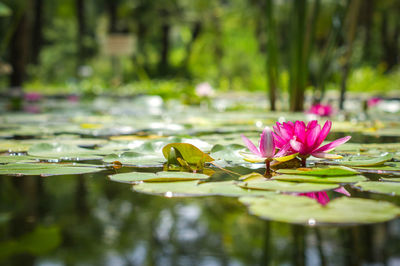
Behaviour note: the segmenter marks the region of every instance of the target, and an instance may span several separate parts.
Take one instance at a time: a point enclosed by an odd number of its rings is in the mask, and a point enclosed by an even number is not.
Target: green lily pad
[[[287,181],[304,182],[317,183],[335,183],[339,184],[350,183],[354,183],[367,180],[367,178],[361,175],[343,176],[327,176],[323,177],[319,176],[301,175],[287,175],[283,174],[285,175],[277,175],[272,178],[272,179],[276,180]]]
[[[211,162],[215,160],[207,154],[203,152],[199,149],[193,145],[188,143],[170,143],[165,146],[162,150],[164,157],[169,161],[167,162],[179,164],[178,162],[175,162],[177,158],[182,157],[187,163],[192,164],[197,164],[200,162]]]
[[[234,163],[244,163],[243,156],[238,152],[242,152],[247,150],[244,146],[236,144],[232,144],[224,146],[219,144],[215,145],[211,150],[210,156],[215,159],[218,160],[223,160]]]
[[[303,175],[316,176],[323,177],[344,176],[358,175],[358,172],[349,168],[343,167],[330,167],[328,168],[312,168],[311,170],[306,168],[302,169],[303,168],[295,169],[279,169],[278,172],[282,174],[299,175]]]
[[[107,155],[107,156],[103,158],[103,162],[110,163],[117,161],[124,165],[154,165],[159,164],[165,162],[164,158],[155,154],[154,155],[148,154],[143,154],[135,152],[125,152],[119,155],[115,154],[113,154]]]
[[[275,192],[264,191],[258,190],[252,190],[244,189],[236,185],[235,181],[209,182],[201,183],[197,181],[182,181],[184,182],[152,183],[141,183],[134,185],[133,189],[138,192],[154,194],[159,195],[163,195],[169,197],[196,196],[227,196],[231,197],[250,196],[265,196]]]
[[[354,185],[357,188],[363,191],[367,191],[371,192],[384,194],[395,195],[397,196],[400,195],[400,183],[392,182],[391,182],[390,182],[368,181],[370,182],[360,182]]]
[[[385,177],[383,176],[379,178],[384,181],[396,182],[400,182],[400,177]]]
[[[88,149],[80,148],[76,146],[69,145],[56,143],[40,143],[34,145],[29,148],[28,153],[29,155],[39,157],[54,158],[58,158],[67,160],[70,159],[74,160],[91,159],[99,159],[103,157],[97,155],[98,153],[97,151]]]
[[[130,183],[145,182],[167,182],[182,181],[193,180],[208,179],[209,177],[208,175],[196,173],[180,172],[172,172],[162,171],[164,172],[153,173],[135,172],[125,173],[110,175],[109,178],[113,181]]]
[[[264,190],[269,190],[281,192],[299,192],[297,193],[314,192],[334,189],[340,187],[336,184],[328,184],[308,183],[286,182],[285,181],[269,180],[265,181],[265,180],[260,181],[258,180],[254,180],[256,181],[244,182],[237,184],[243,188],[251,189]]]
[[[387,154],[387,155],[375,157],[376,158],[362,159],[362,157],[351,157],[350,159],[337,161],[340,165],[352,167],[354,166],[359,167],[368,166],[379,166],[384,165],[385,162],[389,161],[393,158],[393,154]]]
[[[39,175],[43,176],[60,175],[72,175],[79,174],[92,173],[104,170],[95,166],[67,164],[38,163],[34,163],[30,164],[26,163],[9,163],[11,164],[2,165],[0,169],[0,175]]]
[[[400,162],[387,162],[383,164],[385,165],[379,166],[374,166],[366,167],[368,166],[358,167],[352,167],[355,169],[359,169],[368,172],[376,172],[380,173],[391,172],[396,172],[400,171]]]
[[[248,206],[249,212],[264,219],[290,223],[303,224],[312,226],[322,224],[364,224],[382,222],[397,218],[400,214],[400,208],[388,202],[357,198],[341,197],[331,201],[327,205],[323,206],[316,201],[308,197],[300,196],[276,194],[261,198],[253,198],[247,197],[238,199],[243,203]]]
[[[35,157],[22,155],[20,156],[0,156],[0,164],[13,163],[18,162],[20,163],[25,162],[23,163],[30,162],[35,162],[37,159]]]

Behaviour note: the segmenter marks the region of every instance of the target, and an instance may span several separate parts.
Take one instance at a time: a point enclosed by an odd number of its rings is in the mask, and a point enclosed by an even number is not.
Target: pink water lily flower
[[[244,156],[244,160],[255,163],[256,162],[265,162],[266,166],[266,174],[270,174],[270,162],[274,160],[282,161],[286,161],[295,158],[297,154],[294,154],[294,152],[291,152],[291,148],[290,143],[281,147],[277,153],[277,151],[273,135],[273,131],[269,127],[265,127],[261,135],[260,134],[259,149],[246,137],[242,134],[241,136],[244,142],[247,147],[252,153],[241,152],[240,155]]]
[[[314,199],[322,205],[324,206],[325,205],[330,201],[329,197],[326,191],[319,191],[321,192],[316,192],[302,193],[296,194],[299,196],[305,196]],[[350,193],[343,187],[341,187],[333,191],[343,194],[347,196],[350,196]]]
[[[323,127],[319,125],[317,120],[312,120],[306,126],[303,121],[289,122],[281,124],[278,121],[275,127],[274,137],[278,148],[283,147],[289,143],[293,152],[298,152],[304,166],[305,166],[306,159],[311,155],[318,158],[335,159],[341,158],[341,156],[334,154],[327,154],[336,147],[348,141],[352,136],[347,136],[336,140],[325,145],[321,146],[322,143],[326,138],[331,129],[332,123],[330,120],[326,121]]]
[[[308,112],[308,113],[317,115],[322,116],[331,116],[333,113],[333,109],[331,105],[327,104],[316,103],[311,106]]]

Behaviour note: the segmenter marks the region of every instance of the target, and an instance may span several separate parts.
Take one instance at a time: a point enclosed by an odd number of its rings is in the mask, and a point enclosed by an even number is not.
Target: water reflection
[[[103,175],[88,175],[79,176],[37,177],[18,177],[0,176],[1,215],[9,213],[9,219],[0,219],[0,264],[7,265],[266,265],[395,265],[400,254],[400,236],[398,220],[382,224],[363,226],[333,227],[305,227],[261,220],[246,213],[246,209],[234,199],[221,197],[183,198],[168,198],[146,195],[132,192],[129,185],[111,182]],[[11,243],[17,243],[17,248],[13,247]]]

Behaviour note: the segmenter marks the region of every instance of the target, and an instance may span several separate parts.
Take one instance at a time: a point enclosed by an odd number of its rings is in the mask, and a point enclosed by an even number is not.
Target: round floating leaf
[[[219,144],[215,145],[211,150],[210,156],[215,159],[218,160],[223,160],[234,163],[243,163],[243,156],[239,154],[247,149],[243,146],[238,144],[232,144],[224,146]]]
[[[113,154],[109,155],[103,158],[103,161],[107,163],[111,163],[117,161],[125,165],[154,165],[162,163],[166,160],[165,159],[155,154],[154,155],[137,153],[138,152],[125,152],[119,155],[115,154]]]
[[[228,196],[232,197],[249,196],[265,196],[275,192],[251,190],[241,188],[236,185],[234,181],[210,182],[200,183],[197,181],[184,181],[182,182],[154,183],[141,183],[134,185],[133,189],[138,192],[162,195],[169,197],[186,196]]]
[[[363,191],[367,191],[377,193],[393,195],[400,195],[400,183],[394,182],[386,182],[370,181],[368,182],[360,182],[356,184],[355,183],[355,187]]]
[[[400,182],[400,177],[385,177],[383,176],[379,178],[384,181],[396,182]]]
[[[364,159],[361,157],[351,157],[347,160],[336,161],[341,165],[352,167],[355,166],[359,167],[366,166],[379,166],[384,165],[385,162],[389,161],[393,158],[393,154],[387,154],[383,156],[379,156],[374,158]]]
[[[301,224],[307,224],[312,226],[320,224],[364,224],[382,222],[397,218],[400,214],[400,208],[388,202],[356,198],[341,197],[331,201],[327,205],[323,206],[318,203],[314,200],[308,197],[300,196],[276,194],[261,198],[240,198],[240,201],[248,206],[250,213],[265,219],[283,222]]]
[[[210,176],[203,174],[196,173],[180,172],[171,172],[163,171],[165,172],[152,173],[136,172],[124,173],[112,175],[108,177],[113,181],[131,183],[142,182],[140,181],[147,182],[169,182],[180,181],[195,180],[206,179]]]
[[[2,165],[0,169],[0,175],[39,175],[43,176],[58,175],[70,175],[90,173],[98,172],[104,170],[101,168],[99,168],[94,165],[93,167],[88,167],[87,165],[83,165],[63,164],[39,163],[32,164],[16,163],[10,164]]]
[[[188,143],[170,143],[165,146],[162,150],[164,156],[168,161],[173,160],[181,156],[187,163],[192,164],[197,164],[200,162],[211,162],[215,160],[207,154],[203,152],[199,149],[193,145]],[[176,157],[175,158],[171,158],[172,151],[176,151],[173,153]]]
[[[327,168],[316,168],[308,169],[310,168],[289,169],[281,169],[277,171],[282,174],[299,175],[319,176],[322,177],[342,176],[346,176],[357,175],[358,172],[349,168],[343,167],[331,167]]]
[[[376,172],[380,173],[391,172],[395,172],[395,173],[400,171],[400,162],[387,162],[383,164],[385,165],[379,166],[374,166],[366,167],[368,166],[358,167],[352,167],[366,172]]]
[[[96,151],[77,147],[77,146],[55,143],[40,143],[34,145],[29,148],[28,153],[29,155],[39,157],[70,159],[77,159],[75,160],[84,159],[100,159],[101,157],[97,155],[99,153]]]
[[[368,179],[361,175],[343,176],[327,176],[323,177],[319,176],[301,175],[277,175],[272,178],[272,179],[276,180],[287,181],[306,182],[317,183],[336,183],[340,184],[347,183],[354,183],[367,180]]]
[[[261,181],[255,180],[257,181],[245,182],[237,184],[243,188],[262,190],[269,190],[281,192],[297,192],[299,193],[312,192],[335,189],[339,187],[338,185],[334,184],[326,184],[310,183],[306,183],[288,182],[273,180]]]
[[[22,156],[0,156],[0,164],[13,163],[19,162],[20,163],[25,162],[23,163],[30,162],[35,162],[37,158],[30,156],[20,155]]]

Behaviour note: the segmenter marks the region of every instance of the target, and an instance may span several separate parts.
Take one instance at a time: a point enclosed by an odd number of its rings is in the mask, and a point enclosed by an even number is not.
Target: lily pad
[[[22,163],[22,162],[26,163],[27,162],[35,162],[37,159],[35,157],[22,155],[20,156],[14,156],[8,155],[10,156],[0,156],[0,164],[13,163],[18,162]]]
[[[159,164],[164,162],[165,160],[164,158],[155,154],[154,155],[137,153],[138,152],[125,152],[119,155],[115,154],[111,154],[103,158],[103,162],[110,163],[117,161],[124,165],[154,165]]]
[[[282,174],[299,175],[303,175],[316,176],[323,177],[344,176],[358,175],[358,172],[349,168],[343,167],[331,167],[327,168],[316,168],[308,169],[310,168],[289,169],[281,169],[277,171]]]
[[[248,206],[249,212],[264,219],[290,223],[305,224],[312,226],[322,224],[364,224],[382,222],[397,218],[400,214],[400,208],[388,202],[357,198],[341,197],[331,201],[327,205],[323,206],[311,198],[300,196],[276,194],[261,198],[254,198],[246,197],[238,199],[243,203]]]
[[[193,180],[208,179],[209,177],[208,175],[196,173],[180,172],[170,172],[164,171],[162,172],[154,173],[134,172],[111,175],[109,177],[112,181],[123,182],[127,183],[148,182],[167,182],[182,181]]]
[[[197,164],[200,162],[211,162],[215,160],[207,154],[203,152],[199,149],[193,145],[188,143],[170,143],[165,146],[162,150],[162,152],[164,156],[168,161],[169,162],[174,163],[176,162],[172,162],[181,156],[187,163],[192,164]]]
[[[2,165],[0,169],[0,175],[39,175],[43,176],[60,175],[72,175],[79,174],[92,173],[105,170],[94,165],[89,167],[88,165],[61,164],[43,163],[34,163],[30,164],[26,163],[13,163],[11,164]]]
[[[343,176],[327,176],[323,177],[321,176],[299,175],[287,175],[283,174],[285,175],[277,175],[272,178],[272,179],[276,180],[287,181],[306,182],[315,183],[335,183],[339,184],[350,183],[354,183],[367,180],[367,178],[361,175]]]
[[[376,172],[380,173],[391,172],[399,172],[400,170],[400,162],[387,162],[383,164],[385,165],[379,166],[372,166],[366,167],[368,166],[360,167],[352,167],[355,169],[359,169],[368,172]]]
[[[244,182],[237,184],[243,188],[251,189],[264,190],[276,191],[281,192],[296,192],[300,193],[321,191],[335,189],[339,187],[339,186],[335,184],[327,184],[309,183],[305,183],[289,182],[274,180],[254,180],[256,181]]]
[[[384,165],[385,162],[390,161],[393,157],[394,156],[390,154],[386,154],[386,155],[373,158],[366,159],[362,159],[362,157],[356,157],[356,159],[353,157],[350,158],[352,159],[346,160],[337,161],[340,165],[352,167],[355,166],[359,167],[366,166],[379,166]]]
[[[243,156],[238,152],[242,152],[246,150],[247,149],[243,146],[238,144],[232,144],[224,146],[219,144],[216,144],[211,150],[210,156],[215,159],[218,160],[223,160],[234,163],[243,163]]]
[[[97,155],[98,153],[97,151],[88,149],[80,148],[76,146],[56,143],[39,143],[41,144],[36,144],[30,147],[28,151],[29,155],[38,157],[55,158],[79,160],[86,159],[99,159],[103,157]]]
[[[252,190],[244,189],[236,185],[235,181],[210,182],[200,183],[197,181],[182,181],[184,182],[152,183],[141,183],[134,185],[133,189],[138,192],[162,195],[169,197],[196,196],[227,196],[231,197],[250,196],[265,196],[270,194],[274,192]]]
[[[386,182],[370,181],[368,182],[360,182],[356,184],[355,183],[355,187],[363,191],[367,191],[377,193],[393,195],[400,195],[400,183],[394,182]]]

